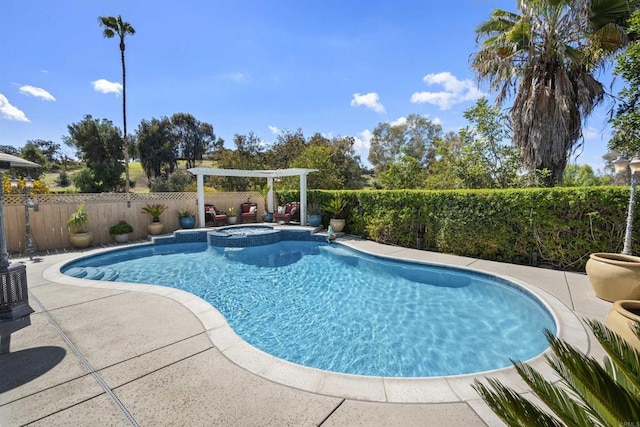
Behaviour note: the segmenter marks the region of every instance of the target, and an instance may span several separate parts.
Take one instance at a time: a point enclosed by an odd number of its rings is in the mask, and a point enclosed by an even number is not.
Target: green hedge
[[[308,201],[323,205],[338,193],[348,201],[346,232],[383,243],[511,263],[543,265],[565,270],[583,271],[590,252],[621,252],[623,244],[630,187],[620,187],[597,187],[530,189],[443,191],[404,190],[398,191],[365,190],[361,191],[334,191],[312,190],[308,191]],[[634,240],[633,253],[640,252],[640,207],[637,207],[634,222]],[[277,191],[281,203],[299,200],[299,191]],[[325,226],[329,218],[325,217]]]

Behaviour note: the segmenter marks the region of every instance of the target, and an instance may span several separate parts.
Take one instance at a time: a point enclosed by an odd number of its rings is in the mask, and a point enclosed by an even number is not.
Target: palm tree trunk
[[[122,70],[123,92],[123,147],[125,166],[125,193],[129,193],[129,169],[128,160],[129,156],[128,151],[127,130],[126,119],[126,85],[125,50],[125,46],[123,41],[120,45],[121,54]]]

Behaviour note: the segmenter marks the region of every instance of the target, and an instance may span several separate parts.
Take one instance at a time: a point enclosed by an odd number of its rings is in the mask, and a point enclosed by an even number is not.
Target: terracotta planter
[[[72,245],[76,248],[85,248],[89,246],[92,242],[92,232],[84,232],[82,233],[70,233],[70,241]]]
[[[330,224],[332,227],[334,232],[342,232],[345,226],[346,220],[344,219],[339,219],[334,218],[330,219]]]
[[[597,296],[605,300],[610,301],[640,299],[640,257],[620,254],[606,253],[593,253],[587,262],[586,267],[587,274]]]
[[[148,233],[151,235],[158,235],[163,233],[164,229],[164,224],[161,222],[152,222],[147,225]]]
[[[628,300],[621,300],[615,302],[612,308],[607,315],[605,321],[605,325],[611,330],[618,334],[639,351],[640,351],[640,342],[631,327],[634,321],[640,321],[640,301]]]

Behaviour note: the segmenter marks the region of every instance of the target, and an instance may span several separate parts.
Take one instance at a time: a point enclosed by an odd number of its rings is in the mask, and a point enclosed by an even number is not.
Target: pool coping
[[[440,403],[467,402],[478,399],[477,393],[471,386],[474,380],[483,380],[489,377],[498,378],[504,384],[522,393],[528,390],[513,366],[478,373],[449,376],[418,378],[366,376],[331,372],[292,363],[268,354],[248,344],[233,331],[222,314],[206,301],[186,291],[158,285],[148,285],[118,282],[104,282],[70,277],[59,272],[62,266],[73,260],[67,259],[51,266],[43,272],[43,277],[49,281],[74,286],[149,293],[169,298],[181,304],[199,319],[213,345],[232,362],[244,369],[268,380],[297,389],[319,394],[363,401],[395,403]],[[589,339],[586,329],[576,314],[550,293],[528,282],[484,269],[423,259],[434,253],[380,244],[352,236],[344,236],[339,243],[367,254],[392,259],[437,265],[446,265],[470,271],[479,272],[509,281],[525,289],[539,299],[551,312],[557,325],[557,336],[584,353],[589,350]],[[546,378],[555,381],[557,377],[547,363],[544,356],[552,353],[548,350],[526,362]],[[117,250],[122,247],[96,249],[79,254],[79,258]],[[154,243],[134,244],[130,247],[149,245]],[[413,255],[407,259],[407,253]]]

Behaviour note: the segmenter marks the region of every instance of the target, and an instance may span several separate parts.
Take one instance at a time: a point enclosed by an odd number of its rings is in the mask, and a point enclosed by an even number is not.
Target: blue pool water
[[[556,327],[551,315],[537,299],[524,290],[502,279],[458,269],[390,261],[360,253],[340,245],[305,241],[283,241],[275,244],[243,248],[212,247],[204,243],[186,243],[137,247],[81,259],[65,266],[62,272],[79,277],[164,285],[185,290],[201,297],[221,312],[238,335],[252,345],[274,356],[299,364],[337,372],[367,375],[401,377],[423,377],[472,373],[510,366],[510,359],[527,360],[543,352],[548,346],[542,332],[545,327],[555,333]]]

